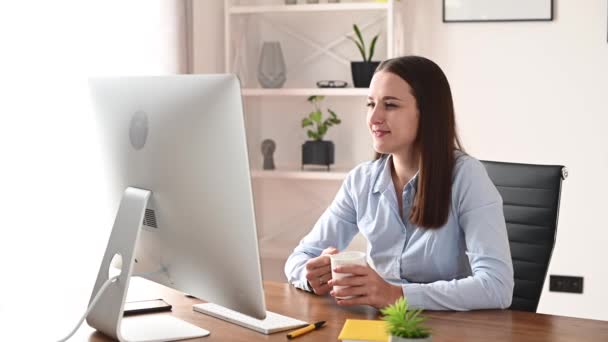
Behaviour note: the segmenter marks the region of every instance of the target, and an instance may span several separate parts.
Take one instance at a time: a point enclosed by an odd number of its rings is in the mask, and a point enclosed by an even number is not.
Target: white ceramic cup
[[[366,265],[366,253],[362,252],[354,251],[349,251],[331,255],[330,254],[332,274],[332,279],[336,280],[344,278],[353,275],[348,273],[338,273],[334,272],[334,268],[338,266],[349,265]],[[333,289],[336,290],[343,289],[349,286],[334,286]],[[348,297],[335,297],[341,299],[349,299],[354,297],[350,296]]]

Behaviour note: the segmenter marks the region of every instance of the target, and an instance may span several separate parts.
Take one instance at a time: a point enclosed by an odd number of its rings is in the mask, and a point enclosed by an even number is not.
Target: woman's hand
[[[327,282],[332,279],[331,267],[331,263],[329,255],[338,253],[338,248],[330,247],[322,251],[321,256],[309,260],[306,264],[306,279],[316,295],[323,295],[328,293],[331,289]]]
[[[402,288],[388,283],[371,268],[369,266],[355,265],[338,266],[333,270],[337,273],[348,273],[353,275],[340,279],[333,279],[328,282],[328,287],[339,286],[348,286],[347,288],[337,289],[330,292],[331,296],[336,297],[342,297],[357,296],[350,299],[340,299],[336,298],[338,304],[346,306],[357,305],[369,305],[379,309],[383,308],[390,304],[392,304],[398,299],[403,296]]]

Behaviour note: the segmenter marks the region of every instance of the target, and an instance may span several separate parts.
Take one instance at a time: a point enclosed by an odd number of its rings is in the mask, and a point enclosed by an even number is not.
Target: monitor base
[[[207,336],[211,333],[206,330],[167,314],[146,314],[146,315],[126,317],[122,319],[121,330],[121,341],[128,342],[150,342],[173,341],[203,337]]]

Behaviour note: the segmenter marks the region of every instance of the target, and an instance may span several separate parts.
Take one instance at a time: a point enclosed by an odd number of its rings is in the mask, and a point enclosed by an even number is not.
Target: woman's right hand
[[[322,251],[321,256],[308,260],[306,264],[306,279],[316,295],[323,295],[328,293],[331,291],[331,287],[327,284],[330,279],[332,279],[331,267],[331,263],[329,255],[336,254],[340,251],[334,247],[329,247]]]

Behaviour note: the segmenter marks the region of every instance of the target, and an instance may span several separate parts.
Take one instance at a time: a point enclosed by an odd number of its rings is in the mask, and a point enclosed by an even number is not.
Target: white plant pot
[[[391,335],[389,338],[389,342],[431,342],[432,340],[432,336],[429,336],[425,338],[408,338],[393,336]]]

